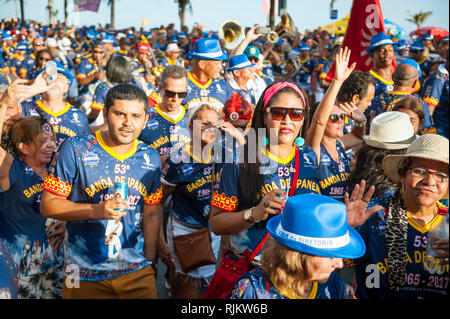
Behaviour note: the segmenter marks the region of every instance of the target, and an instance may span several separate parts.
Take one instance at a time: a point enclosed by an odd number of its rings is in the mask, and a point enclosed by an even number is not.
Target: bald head
[[[413,86],[416,80],[418,80],[419,76],[417,69],[413,66],[405,63],[406,64],[401,64],[397,67],[392,76],[395,85],[403,87],[408,87],[408,88]]]

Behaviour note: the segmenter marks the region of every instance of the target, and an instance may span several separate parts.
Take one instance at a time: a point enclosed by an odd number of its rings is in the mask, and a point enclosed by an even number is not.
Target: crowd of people
[[[449,39],[426,36],[408,41],[382,32],[373,36],[367,51],[375,64],[369,72],[358,71],[358,66],[349,62],[353,52],[342,45],[343,39],[320,29],[312,31],[284,30],[276,42],[258,31],[258,26],[247,27],[241,39],[232,48],[219,31],[205,31],[202,25],[176,30],[173,24],[148,31],[91,26],[80,28],[10,20],[0,25],[0,297],[21,299],[158,298],[156,275],[159,262],[167,266],[166,278],[171,298],[292,299],[433,299],[447,297],[449,254],[448,232],[449,160]],[[433,239],[434,267],[430,266],[429,233],[446,223],[447,234]],[[332,81],[326,76],[333,65],[334,75]]]

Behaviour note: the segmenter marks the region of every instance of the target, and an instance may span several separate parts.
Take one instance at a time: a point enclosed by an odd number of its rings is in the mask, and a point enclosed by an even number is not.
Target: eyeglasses
[[[312,58],[320,58],[320,55],[313,55]]]
[[[187,92],[175,92],[165,89],[164,91],[164,95],[168,98],[174,98],[176,94],[177,96],[177,98],[185,98],[187,94]]]
[[[99,54],[103,54],[104,52],[105,51],[100,51],[94,50],[93,53]]]
[[[441,172],[432,172],[426,169],[420,168],[415,168],[411,169],[412,176],[419,178],[425,178],[429,175],[432,174],[434,177],[435,181],[440,183],[449,181],[448,180],[448,174]]]
[[[254,57],[249,57],[249,61],[252,63],[258,63],[259,59]]]
[[[39,61],[49,61],[52,59],[50,58],[41,57],[40,56]]]
[[[294,108],[274,107],[270,107],[270,112],[272,116],[272,119],[277,121],[281,121],[285,118],[288,113],[290,118],[293,121],[299,121],[303,120],[304,116],[304,109],[300,108]]]
[[[348,117],[347,118],[347,114],[343,113],[339,115],[337,114],[331,114],[330,116],[330,120],[334,123],[338,122],[339,119],[341,119],[345,122],[346,122]]]

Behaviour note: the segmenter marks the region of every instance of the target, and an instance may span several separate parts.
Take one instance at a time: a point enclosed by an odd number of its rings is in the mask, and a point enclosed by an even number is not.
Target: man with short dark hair
[[[374,68],[368,72],[376,79],[375,92],[375,96],[379,96],[380,94],[389,92],[393,90],[392,71],[393,67],[392,64],[394,57],[394,52],[393,43],[389,36],[387,36],[384,32],[380,32],[372,37],[369,48],[366,50],[373,60]]]
[[[393,78],[394,86],[393,91],[385,93],[375,97],[371,105],[365,112],[369,124],[374,117],[384,112],[390,111],[394,104],[403,99],[417,93],[420,87],[419,82],[420,66],[413,59],[407,59],[398,65],[392,76]],[[428,106],[424,103],[422,103],[424,111],[425,117],[423,128],[426,128],[432,125],[431,115]]]
[[[162,196],[160,180],[161,168],[158,154],[144,143],[137,140],[148,119],[147,111],[148,99],[142,90],[130,84],[121,84],[112,88],[108,93],[103,111],[107,129],[89,135],[66,139],[61,145],[42,186],[43,192],[40,209],[43,216],[67,221],[67,231],[68,239],[65,254],[65,277],[63,281],[63,297],[68,299],[111,298],[156,298],[155,275],[154,267],[156,263],[158,239],[161,221],[161,209],[159,205]]]
[[[158,152],[163,164],[171,152],[172,148],[176,143],[181,142],[185,143],[190,140],[190,136],[187,121],[187,112],[183,105],[181,104],[187,93],[187,89],[188,77],[187,72],[182,66],[174,65],[168,65],[162,73],[159,85],[159,89],[161,93],[160,102],[148,110],[149,120],[146,126],[139,137],[139,139],[148,144]]]

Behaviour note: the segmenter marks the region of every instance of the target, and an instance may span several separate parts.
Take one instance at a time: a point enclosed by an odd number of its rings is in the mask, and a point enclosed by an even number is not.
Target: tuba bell
[[[273,31],[270,31],[267,36],[267,40],[271,43],[275,43],[278,42],[279,38],[280,38],[277,32]]]
[[[245,37],[244,31],[240,24],[232,20],[229,20],[224,22],[219,30],[219,38],[223,39],[225,42],[225,48],[229,50],[232,50],[238,46],[242,41]]]

